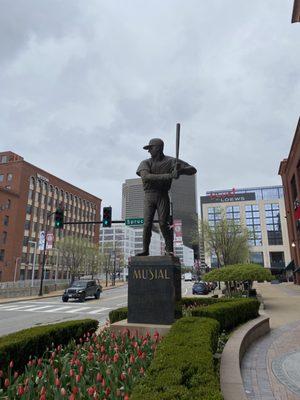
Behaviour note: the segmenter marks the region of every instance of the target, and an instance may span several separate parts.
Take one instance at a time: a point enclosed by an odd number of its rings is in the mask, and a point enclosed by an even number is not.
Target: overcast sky
[[[198,196],[203,195],[208,190],[282,184],[277,171],[281,160],[287,157],[299,117],[300,91],[299,75],[300,67],[300,24],[290,24],[293,0],[211,0],[207,1],[191,0],[81,0],[0,0],[0,121],[1,151],[10,150],[20,154],[27,161],[103,199],[103,205],[113,205],[113,218],[120,218],[122,182],[129,178],[134,178],[137,166],[149,154],[141,148],[153,137],[161,137],[165,142],[165,153],[175,156],[175,122],[181,122],[180,157],[197,168]]]

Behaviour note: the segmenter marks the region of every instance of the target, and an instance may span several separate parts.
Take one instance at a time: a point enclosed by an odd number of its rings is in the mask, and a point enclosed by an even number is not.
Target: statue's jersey
[[[176,161],[175,157],[166,156],[164,155],[161,160],[154,160],[151,158],[145,160],[141,162],[136,172],[138,176],[141,176],[141,171],[147,171],[151,174],[157,175],[170,173],[173,171]],[[143,187],[145,192],[168,192],[171,187],[172,179],[162,180],[157,179],[152,181],[143,179]],[[187,167],[190,165],[182,160],[178,160],[179,168]]]

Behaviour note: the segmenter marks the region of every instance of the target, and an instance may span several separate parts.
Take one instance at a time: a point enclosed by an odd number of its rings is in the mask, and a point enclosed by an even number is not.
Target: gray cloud
[[[198,193],[203,194],[206,190],[245,186],[281,184],[277,174],[279,162],[287,156],[299,115],[299,98],[300,86],[298,76],[300,56],[296,49],[299,39],[299,26],[290,24],[292,2],[254,0],[250,2],[212,0],[208,2],[174,0],[143,2],[139,0],[117,1],[31,0],[1,1],[0,25],[0,116],[1,149],[9,149],[23,155],[25,159],[102,198],[105,204],[112,204],[117,218],[121,207],[121,185],[125,179],[134,177],[137,164],[148,155],[141,147],[152,137],[161,136],[165,141],[167,154],[175,154],[175,123],[182,122],[181,156],[198,168]]]

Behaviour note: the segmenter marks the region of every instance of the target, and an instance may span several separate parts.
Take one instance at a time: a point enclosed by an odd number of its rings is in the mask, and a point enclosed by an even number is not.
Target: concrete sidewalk
[[[33,300],[49,298],[53,297],[62,296],[64,290],[59,290],[57,291],[51,292],[47,294],[43,294],[43,296],[31,296],[12,298],[0,298],[0,304],[13,303],[17,302]],[[115,286],[109,286],[105,287],[105,283],[101,282],[102,288],[103,292],[104,291],[117,288],[123,286],[127,285],[127,282],[116,282]]]
[[[291,283],[272,284],[268,283],[256,284],[257,292],[262,296],[265,308],[261,314],[265,314],[270,317],[271,332],[255,342],[247,351],[242,361],[241,369],[245,391],[249,400],[300,400],[300,287]]]

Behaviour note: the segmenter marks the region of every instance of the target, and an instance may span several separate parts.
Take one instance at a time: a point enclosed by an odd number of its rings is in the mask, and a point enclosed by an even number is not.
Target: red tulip
[[[37,374],[38,378],[41,378],[43,375],[43,373],[40,369]]]
[[[101,381],[103,377],[101,373],[99,372],[98,372],[96,377],[96,381],[100,382]]]
[[[23,387],[24,386],[18,386],[17,394],[20,396],[22,396],[23,395],[25,391]]]
[[[8,378],[6,378],[4,382],[4,386],[7,388],[10,384],[10,382]]]
[[[58,388],[61,384],[61,383],[58,377],[57,379],[56,377],[55,382],[55,384]]]
[[[17,371],[15,371],[14,374],[14,379],[18,379],[17,378],[19,375]]]
[[[110,396],[109,395],[111,391],[109,387],[107,387],[105,393],[106,396]]]
[[[79,371],[82,376],[84,372],[84,367],[82,366],[80,366]]]
[[[46,395],[44,394],[42,394],[39,399],[40,400],[46,400]]]
[[[130,357],[130,362],[131,364],[135,363],[135,358],[133,354],[131,354]]]
[[[120,375],[120,379],[123,381],[126,380],[126,375],[123,371]]]
[[[42,386],[40,393],[41,395],[46,394],[46,390],[45,386]]]
[[[75,396],[79,391],[79,390],[77,386],[75,386],[72,388],[72,392]]]
[[[129,396],[126,394],[125,393],[124,400],[129,400]]]
[[[9,369],[10,367],[12,369],[14,365],[14,362],[12,361],[10,361],[9,365]]]
[[[75,400],[75,395],[73,393],[69,396],[69,400]]]
[[[0,370],[0,378],[4,377],[3,376],[3,372],[4,371]]]
[[[67,392],[65,388],[61,388],[60,392],[62,396],[64,396],[68,393]]]
[[[79,383],[81,379],[81,375],[76,375],[75,379],[77,383]]]
[[[70,377],[73,377],[75,374],[73,369],[70,369],[69,374]]]
[[[88,394],[91,396],[93,396],[94,392],[95,391],[93,387],[89,387],[87,390]]]
[[[40,366],[42,363],[43,359],[41,358],[39,358],[37,362],[38,365]]]
[[[119,354],[117,353],[116,353],[113,358],[113,362],[115,363],[118,362],[119,358]]]

